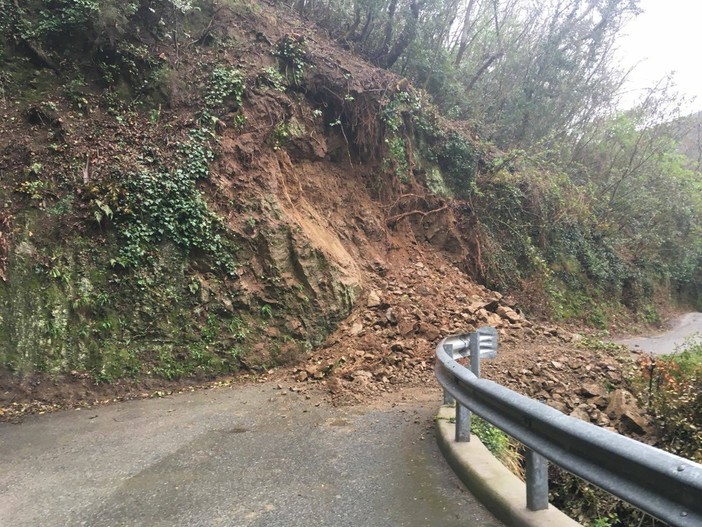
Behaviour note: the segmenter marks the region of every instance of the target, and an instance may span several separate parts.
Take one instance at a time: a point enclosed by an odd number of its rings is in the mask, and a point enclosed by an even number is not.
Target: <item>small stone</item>
[[[607,415],[603,413],[600,413],[595,422],[598,426],[605,427],[609,426],[611,422]]]
[[[435,341],[437,339],[441,336],[440,330],[433,325],[429,323],[424,322],[420,324],[419,331],[423,334],[425,338],[431,342]]]
[[[489,313],[486,318],[486,322],[488,326],[491,326],[497,328],[502,326],[503,324],[503,319],[498,314],[494,313]]]
[[[403,337],[407,337],[411,335],[415,330],[415,323],[411,320],[403,320],[398,327],[398,331]]]
[[[352,326],[350,330],[350,335],[354,337],[358,336],[363,330],[363,324],[357,322],[352,325]]]
[[[385,314],[385,317],[388,322],[393,325],[397,325],[398,321],[397,317],[392,307],[388,308]]]
[[[567,412],[567,407],[565,403],[562,401],[549,400],[548,403],[549,406],[563,413]]]
[[[368,296],[367,302],[367,306],[368,308],[372,308],[377,307],[381,305],[381,300],[379,294],[375,291],[371,291]]]
[[[269,326],[264,330],[264,334],[269,337],[274,338],[279,338],[280,336],[280,332],[278,328],[271,326]]]
[[[558,337],[564,342],[572,342],[574,337],[573,338],[573,334],[566,332],[561,331],[560,333],[559,331]]]
[[[576,408],[570,414],[571,417],[574,417],[581,420],[586,422],[590,422],[590,417],[588,413],[585,408],[584,409],[582,405]]]

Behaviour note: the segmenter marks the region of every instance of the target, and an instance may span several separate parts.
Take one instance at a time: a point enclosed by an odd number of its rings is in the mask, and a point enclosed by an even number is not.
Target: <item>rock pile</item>
[[[483,362],[483,375],[521,393],[542,401],[565,413],[606,427],[638,431],[631,423],[645,424],[630,404],[624,413],[617,407],[609,408],[613,394],[625,386],[626,361],[617,348],[591,349],[583,345],[582,337],[554,326],[537,325],[526,319],[512,299],[473,283],[460,271],[442,261],[429,261],[425,254],[423,259],[393,270],[383,269],[353,312],[328,339],[322,349],[293,372],[298,382],[325,383],[337,404],[358,403],[381,392],[393,391],[403,386],[436,386],[433,371],[435,345],[445,336],[472,331],[487,324],[498,329],[500,345],[497,359]]]

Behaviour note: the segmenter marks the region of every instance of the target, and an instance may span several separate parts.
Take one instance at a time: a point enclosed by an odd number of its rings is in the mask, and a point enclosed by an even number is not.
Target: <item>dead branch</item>
[[[426,216],[448,209],[448,204],[443,206],[426,212],[418,210],[415,210],[407,212],[391,217],[386,220],[386,224],[389,224],[391,222],[396,223],[400,220],[406,217],[414,215],[418,215],[422,216],[422,222]]]
[[[417,194],[411,193],[401,194],[391,205],[384,207],[387,211],[394,209],[403,199],[412,197],[425,202],[426,204],[426,197]]]

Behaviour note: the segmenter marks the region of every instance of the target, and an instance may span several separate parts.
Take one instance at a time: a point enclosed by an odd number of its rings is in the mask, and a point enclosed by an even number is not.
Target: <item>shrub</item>
[[[659,430],[661,446],[665,449],[678,455],[683,456],[698,462],[702,462],[702,343],[689,341],[681,350],[670,356],[658,357],[648,356],[640,361],[641,375],[644,384],[650,411],[655,416]]]
[[[307,66],[306,53],[306,43],[304,37],[286,35],[279,40],[274,51],[274,55],[278,57],[281,63],[281,69],[284,75],[296,86],[301,86],[305,69]]]

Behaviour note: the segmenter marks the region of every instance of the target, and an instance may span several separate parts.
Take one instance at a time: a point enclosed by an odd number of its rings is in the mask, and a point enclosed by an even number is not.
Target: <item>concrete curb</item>
[[[437,440],[439,447],[450,466],[471,492],[501,521],[509,527],[583,527],[579,523],[573,520],[557,509],[552,507],[543,511],[529,511],[526,507],[526,485],[496,459],[480,441],[473,435],[470,442],[455,443],[455,425],[448,420],[455,417],[455,409],[450,406],[442,406],[436,418]]]

